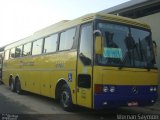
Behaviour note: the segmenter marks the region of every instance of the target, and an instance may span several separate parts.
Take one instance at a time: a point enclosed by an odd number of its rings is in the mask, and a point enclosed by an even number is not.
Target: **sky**
[[[91,13],[98,12],[103,10],[117,5],[126,2],[130,0],[0,0],[0,47],[4,46],[11,43],[24,38],[31,35],[35,32],[41,29],[60,21],[65,20],[71,20],[86,14]]]

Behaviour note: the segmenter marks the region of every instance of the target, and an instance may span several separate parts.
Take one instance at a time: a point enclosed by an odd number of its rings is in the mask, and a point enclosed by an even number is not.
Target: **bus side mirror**
[[[102,54],[102,36],[96,36],[95,43],[95,50],[96,54]]]
[[[157,45],[155,41],[153,41],[153,48],[155,56],[157,56]]]

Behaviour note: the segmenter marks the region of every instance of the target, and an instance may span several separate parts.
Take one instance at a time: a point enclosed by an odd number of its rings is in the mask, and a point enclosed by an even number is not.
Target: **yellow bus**
[[[10,87],[11,91],[14,91],[20,94],[24,91],[27,91],[46,96],[59,100],[64,110],[72,110],[73,105],[77,105],[93,109],[102,109],[119,107],[124,106],[145,106],[154,104],[157,98],[157,69],[155,66],[155,59],[151,37],[151,32],[150,28],[147,24],[127,18],[106,14],[92,13],[70,21],[65,20],[41,30],[28,37],[6,46],[4,50],[5,55],[3,65],[3,82]]]

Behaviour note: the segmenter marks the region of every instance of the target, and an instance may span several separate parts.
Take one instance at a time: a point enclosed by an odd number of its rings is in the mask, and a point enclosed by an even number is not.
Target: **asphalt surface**
[[[32,110],[25,106],[21,104],[19,104],[19,103],[7,98],[1,94],[0,95],[0,113],[7,113],[18,114],[16,113],[22,114],[26,113],[28,111],[32,111]]]
[[[131,117],[134,119],[147,120],[151,120],[140,116],[152,115],[156,115],[154,120],[159,120],[160,118],[160,110],[158,109],[152,109],[155,108],[159,105],[160,106],[158,102],[156,105],[156,107],[152,106],[153,107],[139,108],[126,108],[116,109],[110,110],[112,109],[106,110],[96,111],[80,107],[76,107],[76,108],[73,112],[69,112],[63,111],[58,102],[54,101],[53,99],[34,94],[26,92],[24,95],[19,95],[10,91],[8,87],[3,85],[0,85],[0,120],[33,120],[61,120],[111,120],[126,119],[120,117]],[[125,120],[130,119],[132,118],[128,118]]]

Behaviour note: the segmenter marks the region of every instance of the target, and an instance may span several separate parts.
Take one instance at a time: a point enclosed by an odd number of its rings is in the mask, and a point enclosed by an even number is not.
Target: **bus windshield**
[[[151,33],[150,31],[143,28],[139,28],[127,25],[122,24],[124,25],[110,23],[104,22],[98,22],[96,25],[96,29],[100,30],[102,32],[103,38],[103,54],[101,55],[96,55],[96,64],[104,66],[130,67],[143,68],[149,68],[149,69],[154,67],[155,61],[153,50],[153,48],[151,38]]]

